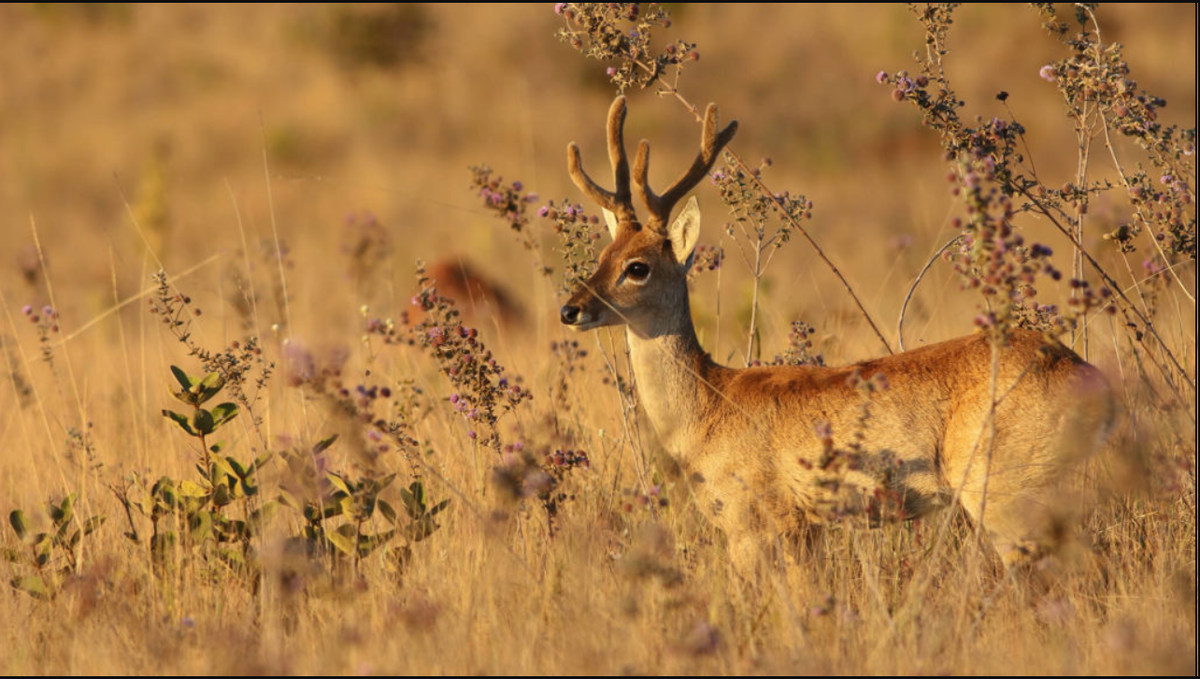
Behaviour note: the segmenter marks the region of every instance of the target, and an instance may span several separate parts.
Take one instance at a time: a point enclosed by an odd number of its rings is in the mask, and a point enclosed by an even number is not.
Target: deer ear
[[[606,208],[602,208],[603,213],[608,230],[612,239],[615,240],[617,236],[619,223],[615,214]]]
[[[670,226],[668,233],[676,261],[682,264],[688,262],[697,243],[700,229],[700,212],[696,197],[692,196],[681,213]]]

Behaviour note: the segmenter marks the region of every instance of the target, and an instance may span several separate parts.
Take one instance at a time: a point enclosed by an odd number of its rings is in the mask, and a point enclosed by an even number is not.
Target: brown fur
[[[454,300],[466,319],[478,322],[495,318],[501,326],[508,328],[522,327],[524,317],[523,310],[499,283],[489,279],[473,265],[461,258],[447,257],[435,261],[426,268],[426,275],[436,286],[439,293]],[[414,307],[410,312],[410,322],[419,322],[422,314],[418,307]]]

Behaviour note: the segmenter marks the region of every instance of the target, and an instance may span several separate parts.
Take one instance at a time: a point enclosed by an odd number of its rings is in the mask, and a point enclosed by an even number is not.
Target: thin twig
[[[902,352],[906,350],[904,345],[903,336],[903,326],[908,305],[915,292],[916,289],[926,273],[937,259],[951,246],[958,242],[963,238],[963,234],[959,234],[944,244],[928,261],[924,266],[915,279],[907,293],[903,303],[897,325],[897,337],[899,350]]]
[[[1193,393],[1197,391],[1195,383],[1174,355],[1167,347],[1148,317],[1141,312],[1121,289],[1117,283],[1067,228],[1062,225],[1042,202],[1027,189],[1018,187],[1018,190],[1052,223],[1087,260],[1092,267],[1102,278],[1107,286],[1124,301],[1128,309],[1133,312],[1153,336],[1166,356]]]
[[[755,184],[762,193],[769,198],[782,218],[786,221],[803,236],[819,257],[829,268],[842,285],[853,301],[861,314],[889,354],[894,353],[890,345],[840,270],[825,253],[808,231],[784,209],[776,195],[747,165],[731,146],[727,146],[725,150],[738,166]],[[693,105],[674,87],[668,86],[659,93],[671,95],[681,102],[699,121],[703,119],[697,108]]]

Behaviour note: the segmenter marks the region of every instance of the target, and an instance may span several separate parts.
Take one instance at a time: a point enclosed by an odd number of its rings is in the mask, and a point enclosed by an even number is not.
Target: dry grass
[[[0,509],[38,515],[46,500],[77,491],[81,515],[105,514],[108,523],[83,542],[80,565],[52,602],[0,589],[0,673],[1194,673],[1196,669],[1195,392],[1176,398],[1153,367],[1139,363],[1127,334],[1105,317],[1094,324],[1089,356],[1118,388],[1124,413],[1108,453],[1087,465],[1092,498],[1075,539],[1065,541],[1042,592],[1002,578],[967,526],[953,514],[873,531],[850,524],[829,530],[800,563],[764,564],[754,586],[732,573],[721,537],[691,504],[687,476],[665,458],[637,414],[625,419],[604,359],[621,335],[569,336],[557,325],[557,283],[537,275],[528,254],[480,204],[465,166],[484,161],[548,199],[571,196],[562,150],[571,139],[599,159],[603,114],[612,95],[597,70],[551,36],[557,20],[548,8],[434,7],[400,11],[397,32],[367,54],[330,36],[346,12],[387,13],[390,9],[108,7],[96,10],[0,6],[0,293],[4,388],[0,390]],[[198,556],[156,573],[147,545],[126,541],[123,510],[108,488],[133,473],[180,478],[193,474],[196,447],[165,418],[171,363],[201,369],[138,297],[161,265],[204,312],[193,320],[193,340],[213,350],[256,331],[279,368],[285,337],[320,356],[343,346],[347,386],[415,382],[424,414],[413,421],[433,497],[453,499],[437,530],[401,567],[373,554],[356,567],[284,578],[296,566],[281,545],[300,523],[283,511],[259,540],[260,582]],[[735,146],[746,159],[773,156],[772,186],[802,191],[816,204],[812,230],[886,329],[892,327],[911,279],[951,233],[952,200],[935,138],[872,80],[876,70],[909,67],[921,33],[903,8],[739,8],[681,7],[673,30],[702,50],[683,82],[694,101],[716,101],[743,126]],[[500,422],[505,440],[587,450],[592,468],[569,473],[554,535],[536,499],[514,505],[491,480],[496,454],[480,446],[448,402],[451,386],[421,349],[365,340],[360,306],[398,320],[414,291],[413,260],[467,258],[514,293],[527,312],[528,327],[501,327],[480,314],[481,336],[536,397]],[[1024,8],[962,9],[953,36],[953,75],[973,114],[996,115],[994,93],[1006,89],[1046,176],[1071,178],[1076,158],[1069,122],[1037,68],[1062,54]],[[832,364],[874,356],[881,350],[829,272],[797,242],[772,267],[761,310],[766,358],[782,351],[789,322],[799,316],[817,327],[818,348]],[[1103,7],[1107,37],[1124,42],[1139,85],[1169,100],[1164,118],[1195,127],[1195,7]],[[257,407],[271,449],[341,431],[332,466],[410,473],[404,456],[389,452],[369,465],[352,452],[365,432],[278,372]],[[744,348],[749,278],[732,258],[718,276],[704,275],[694,296],[701,339],[719,361],[737,363]],[[910,346],[968,333],[976,304],[946,265],[935,265],[910,310],[905,333]],[[694,150],[696,129],[677,106],[644,93],[632,95],[628,136],[653,138],[659,168],[680,168]],[[1173,286],[1159,292],[1156,323],[1195,381],[1195,305]],[[339,249],[349,238],[345,214],[375,213],[391,235],[391,249],[366,276]],[[1116,272],[1125,266],[1100,238],[1126,206],[1100,202],[1088,242]],[[54,305],[61,317],[47,361],[24,306]],[[223,436],[241,457],[261,446],[247,416],[236,419]],[[574,338],[590,353],[569,376],[547,347]],[[708,220],[700,242],[718,242],[722,210],[710,189],[700,189]],[[551,265],[553,234],[535,217],[536,240]],[[660,485],[666,507],[644,506],[636,493]],[[264,472],[264,494],[271,495],[283,476],[278,463]],[[1040,224],[1029,222],[1030,236],[1069,251]],[[0,550],[24,550],[5,525]],[[1179,273],[1194,295],[1194,257]],[[87,448],[71,444],[70,430],[86,430]],[[290,250],[282,267],[273,257],[280,241]]]

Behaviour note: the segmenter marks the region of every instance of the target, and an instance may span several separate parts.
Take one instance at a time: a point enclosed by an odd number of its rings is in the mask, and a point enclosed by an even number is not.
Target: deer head
[[[737,121],[717,132],[718,113],[715,104],[709,104],[705,113],[700,150],[689,169],[660,196],[648,186],[649,142],[641,140],[631,176],[622,136],[627,107],[623,95],[614,100],[608,115],[607,139],[615,186],[612,192],[602,188],[583,170],[578,145],[568,145],[568,171],[575,184],[602,207],[613,242],[601,253],[595,273],[560,311],[562,323],[578,331],[611,325],[627,324],[638,336],[655,336],[671,330],[681,322],[691,323],[687,302],[686,276],[699,233],[700,214],[694,197],[674,221],[669,221],[674,206],[709,173],[721,150],[737,132]],[[632,201],[631,181],[647,210],[648,218],[644,225],[638,220]]]

